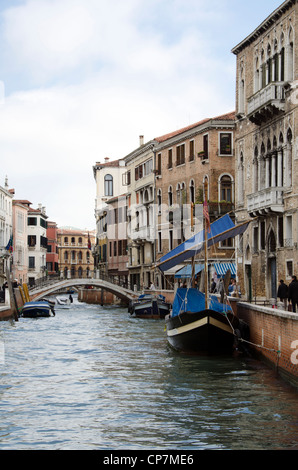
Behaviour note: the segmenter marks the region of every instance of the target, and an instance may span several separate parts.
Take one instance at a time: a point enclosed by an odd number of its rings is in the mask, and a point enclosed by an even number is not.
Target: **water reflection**
[[[124,309],[75,304],[71,310],[57,310],[55,318],[35,320],[25,319],[13,325],[0,323],[5,339],[5,365],[0,368],[0,448],[9,449],[178,449],[264,449],[297,448],[297,393],[276,378],[273,373],[259,363],[241,358],[200,358],[178,355],[167,346],[163,321],[152,321],[131,318]]]

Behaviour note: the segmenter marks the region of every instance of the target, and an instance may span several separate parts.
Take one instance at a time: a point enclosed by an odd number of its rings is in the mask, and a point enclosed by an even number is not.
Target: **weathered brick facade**
[[[155,139],[158,143],[156,150],[156,180],[157,222],[156,260],[160,258],[185,240],[189,239],[194,233],[191,229],[191,221],[194,221],[194,231],[197,232],[202,229],[202,206],[198,209],[203,200],[204,184],[205,178],[208,183],[208,196],[210,217],[211,221],[223,214],[231,211],[234,207],[234,139],[235,113],[233,112],[214,118],[209,118],[180,130]],[[173,287],[174,277],[169,273],[164,276],[157,276],[157,287],[169,288]],[[229,259],[234,256],[234,245],[230,247],[221,247],[219,259]],[[194,212],[197,217],[191,218],[191,203],[194,203]],[[180,209],[184,206],[183,215]]]
[[[239,247],[238,254],[238,275],[247,298],[275,298],[279,279],[283,279],[289,284],[292,275],[298,273],[298,257],[297,253],[298,233],[298,109],[297,105],[298,49],[297,45],[298,23],[298,3],[294,0],[285,1],[249,36],[232,50],[237,57],[236,98],[236,114],[237,118],[235,147],[236,151],[236,215],[238,222],[251,217],[253,220]]]

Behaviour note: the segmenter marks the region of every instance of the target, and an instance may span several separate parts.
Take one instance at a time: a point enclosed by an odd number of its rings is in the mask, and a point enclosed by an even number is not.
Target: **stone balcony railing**
[[[249,213],[253,216],[263,214],[270,212],[274,212],[281,213],[284,211],[283,188],[281,187],[276,187],[274,188],[267,188],[247,196],[247,209]]]
[[[155,231],[154,227],[143,226],[143,227],[136,228],[132,233],[132,237],[134,241],[145,241],[153,243],[155,239]]]
[[[264,88],[260,90],[248,99],[247,106],[247,115],[250,120],[256,124],[260,124],[271,118],[273,114],[276,114],[277,112],[284,111],[285,107],[285,82],[273,82],[268,85]]]

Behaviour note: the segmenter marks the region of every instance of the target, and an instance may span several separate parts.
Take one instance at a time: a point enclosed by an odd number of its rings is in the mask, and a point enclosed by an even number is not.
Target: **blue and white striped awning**
[[[229,270],[231,271],[231,275],[234,276],[236,276],[236,267],[235,263],[226,263],[220,262],[222,263],[214,263],[214,267],[216,272],[218,276],[224,276],[227,272]]]

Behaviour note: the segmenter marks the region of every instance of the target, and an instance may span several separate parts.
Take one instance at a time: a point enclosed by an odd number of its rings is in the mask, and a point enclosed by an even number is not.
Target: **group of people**
[[[284,283],[284,280],[280,280],[280,284],[278,288],[277,296],[284,305],[284,309],[286,310],[290,310],[295,313],[297,313],[296,312],[298,308],[298,282],[297,277],[293,274],[291,283],[288,285]]]
[[[234,278],[232,278],[229,285],[228,290],[228,295],[230,296],[237,297],[241,297],[240,286],[239,286]],[[217,284],[215,280],[216,279],[212,279],[210,290],[211,293],[220,293],[220,292],[223,288],[223,279],[221,278]]]

